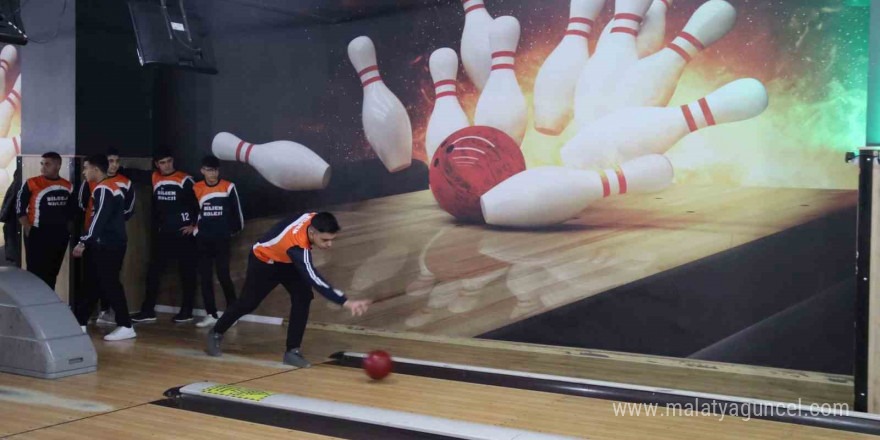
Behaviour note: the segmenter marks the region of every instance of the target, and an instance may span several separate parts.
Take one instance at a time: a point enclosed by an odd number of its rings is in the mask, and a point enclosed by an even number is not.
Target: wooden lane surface
[[[152,405],[148,404],[116,412],[101,415],[8,437],[9,440],[117,440],[180,439],[203,440],[226,439],[249,440],[289,440],[293,439],[312,440],[327,440],[335,438],[290,430]]]
[[[786,402],[819,403],[851,403],[853,396],[853,385],[851,376],[833,375],[709,362],[695,362],[681,359],[623,354],[605,351],[572,349],[526,344],[456,338],[434,337],[423,338],[418,335],[398,335],[388,332],[376,332],[372,334],[359,334],[360,329],[348,333],[336,326],[312,325],[307,331],[304,346],[306,354],[317,359],[339,351],[351,351],[366,352],[377,349],[386,350],[394,356],[440,362],[444,362],[648,386]],[[330,328],[335,330],[325,331],[320,328]]]
[[[370,383],[361,372],[337,367],[318,366],[309,370],[278,375],[246,382],[246,386],[299,395],[470,421],[596,439],[712,439],[861,439],[869,436],[756,420],[744,421],[734,417],[699,416],[615,416],[612,402],[534,392],[398,375],[393,375],[378,383]],[[326,437],[151,405],[148,404],[8,437],[14,440],[94,439],[98,440],[171,438],[198,439],[235,438],[240,439],[326,439]]]
[[[168,388],[198,381],[233,383],[281,373],[289,380],[299,380],[297,375],[306,371],[291,371],[279,364],[286,334],[285,326],[240,323],[229,331],[224,344],[225,354],[222,358],[209,358],[201,353],[207,329],[197,329],[191,325],[174,325],[169,323],[170,315],[160,315],[160,323],[137,326],[138,338],[132,341],[109,343],[99,340],[100,331],[90,327],[99,356],[99,369],[97,373],[49,381],[0,373],[0,391],[14,389],[48,394],[52,399],[43,399],[39,405],[23,403],[21,399],[5,399],[0,392],[0,437],[93,416],[102,412],[124,409],[159,399]],[[374,349],[385,349],[397,356],[648,385],[768,399],[825,403],[847,401],[852,396],[852,385],[841,378],[805,377],[800,381],[796,372],[702,363],[697,367],[683,361],[653,357],[625,360],[615,357],[613,353],[577,351],[569,353],[559,348],[467,339],[441,338],[433,341],[392,335],[359,334],[354,331],[334,331],[312,327],[306,333],[304,348],[307,357],[317,364],[334,352],[348,350],[365,352]],[[78,402],[106,405],[106,410],[84,411],[72,405]],[[358,378],[362,372],[351,370]]]
[[[652,195],[631,195],[599,201],[579,217],[561,227],[535,231],[504,230],[455,224],[450,216],[437,207],[429,190],[330,207],[345,228],[330,251],[314,251],[317,266],[325,277],[352,297],[379,300],[367,315],[353,319],[322,299],[312,302],[312,321],[456,336],[473,336],[655,274],[854,206],[856,191],[771,188],[738,188],[686,185]],[[235,241],[233,253],[233,278],[241,288],[248,251],[278,218],[250,220],[244,233]],[[290,303],[285,291],[278,287],[254,313],[285,318]],[[176,291],[173,270],[165,279],[169,291]],[[161,303],[177,305],[178,299],[166,296]]]
[[[395,356],[538,373],[746,397],[777,401],[813,403],[849,403],[852,398],[852,378],[847,376],[689,360],[628,354],[597,350],[588,350],[484,340],[376,331],[332,325],[310,324],[304,336],[303,351],[312,363],[322,362],[335,352],[344,351],[366,352],[381,348]],[[224,353],[241,358],[273,362],[280,358],[286,339],[286,326],[276,326],[241,323],[228,333],[224,342]],[[178,340],[195,340],[197,350],[206,330],[163,324],[159,326],[139,326],[151,338],[164,338],[169,345]]]
[[[362,372],[355,369],[320,365],[311,369],[248,381],[244,385],[249,387],[296,395],[467,421],[598,440],[607,439],[623,440],[628,439],[778,439],[801,438],[846,439],[867,438],[871,436],[765,421],[703,415],[666,415],[663,408],[654,416],[615,416],[613,401],[592,399],[402,375],[392,375],[379,382],[370,381]]]
[[[257,353],[247,350],[242,350],[242,356],[228,356],[219,360],[210,359],[202,353],[204,331],[198,332],[191,326],[174,328],[169,324],[136,327],[139,334],[137,339],[110,343],[102,341],[103,331],[90,327],[93,341],[98,353],[98,372],[54,380],[45,380],[0,373],[0,436],[21,432],[91,416],[98,413],[130,407],[163,398],[162,393],[172,387],[203,380],[230,383],[290,370],[281,364],[279,351]],[[242,323],[231,331],[230,336],[251,325],[253,330],[236,336],[241,341],[261,342],[267,333],[283,333],[282,327]],[[26,399],[28,392],[42,393]],[[40,404],[24,403],[37,400]],[[93,405],[91,410],[83,405]]]

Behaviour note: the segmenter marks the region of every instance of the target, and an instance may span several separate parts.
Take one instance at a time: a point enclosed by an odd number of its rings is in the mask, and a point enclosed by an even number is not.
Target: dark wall
[[[22,71],[22,146],[24,154],[39,154],[48,151],[55,151],[61,154],[74,154],[76,140],[75,131],[76,115],[75,92],[76,70],[75,1],[28,1],[21,7],[21,14],[30,42],[20,48]]]
[[[154,70],[142,68],[138,63],[136,43],[127,6],[125,1],[77,0],[76,39],[76,91],[77,113],[76,124],[77,154],[84,155],[105,152],[110,146],[119,149],[125,156],[140,157],[150,157],[152,152],[154,126],[152,117]]]

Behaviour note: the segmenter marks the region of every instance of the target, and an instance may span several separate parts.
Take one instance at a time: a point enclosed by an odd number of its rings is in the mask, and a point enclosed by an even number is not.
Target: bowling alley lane
[[[619,402],[484,385],[471,384],[448,380],[393,374],[380,381],[372,381],[361,370],[322,364],[306,370],[293,371],[239,383],[243,387],[343,403],[425,415],[460,421],[559,435],[593,439],[643,439],[647,431],[656,439],[705,438],[719,439],[848,438],[869,438],[862,435],[762,420],[708,415],[673,415],[637,416],[615,414],[615,405]]]
[[[314,439],[324,438],[292,428],[280,428],[242,421],[233,416],[223,418],[149,404],[163,399],[165,390],[195,382],[210,381],[287,394],[517,429],[596,439],[643,439],[648,431],[657,439],[811,438],[815,439],[860,438],[858,434],[751,419],[748,423],[731,416],[719,421],[711,417],[616,417],[612,401],[397,374],[375,383],[357,368],[322,365],[330,354],[341,350],[368,351],[382,348],[394,356],[548,374],[582,377],[786,401],[804,397],[806,402],[835,402],[850,398],[852,387],[842,377],[826,378],[779,370],[688,361],[480,340],[395,334],[313,324],[307,333],[304,347],[315,368],[292,371],[280,365],[279,347],[285,338],[286,327],[243,322],[230,331],[223,358],[209,358],[202,353],[204,331],[193,333],[191,327],[174,325],[166,314],[159,323],[138,328],[143,336],[123,346],[95,344],[105,365],[104,374],[75,376],[50,382],[20,376],[0,375],[0,409],[0,435],[18,439],[118,439],[124,431],[126,438],[268,439],[281,438]],[[9,393],[3,395],[4,386],[49,394],[58,398],[26,405]],[[95,402],[113,407],[107,414],[64,409],[80,401]]]

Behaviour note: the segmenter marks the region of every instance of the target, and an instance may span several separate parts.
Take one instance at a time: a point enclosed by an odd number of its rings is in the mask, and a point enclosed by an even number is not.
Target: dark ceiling
[[[236,4],[286,16],[290,20],[304,24],[335,23],[394,13],[407,9],[425,7],[449,3],[456,3],[461,0],[297,0],[293,1],[285,0],[213,0],[220,2]]]
[[[430,7],[445,4],[459,3],[461,0],[182,0],[191,18],[205,17],[213,29],[231,32],[252,26],[303,26],[339,23],[383,15],[398,13],[409,9]],[[76,3],[78,25],[120,30],[120,26],[130,28],[131,20],[125,0],[50,0],[57,2],[59,7],[66,1]],[[178,0],[167,0],[169,8],[176,7]],[[139,0],[157,2],[161,0]]]

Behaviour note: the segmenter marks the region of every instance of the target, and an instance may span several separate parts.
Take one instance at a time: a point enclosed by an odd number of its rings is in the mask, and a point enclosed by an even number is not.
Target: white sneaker
[[[84,334],[88,334],[87,331],[87,326],[80,326],[82,331]]]
[[[132,327],[117,326],[115,330],[104,337],[104,340],[109,341],[116,341],[135,338],[136,337],[136,333]]]
[[[196,324],[196,327],[202,328],[212,326],[217,322],[217,319],[215,318],[211,315],[207,315],[206,317]]]
[[[114,311],[109,310],[105,312],[104,311],[100,312],[97,318],[96,323],[99,325],[114,325],[116,324]]]

